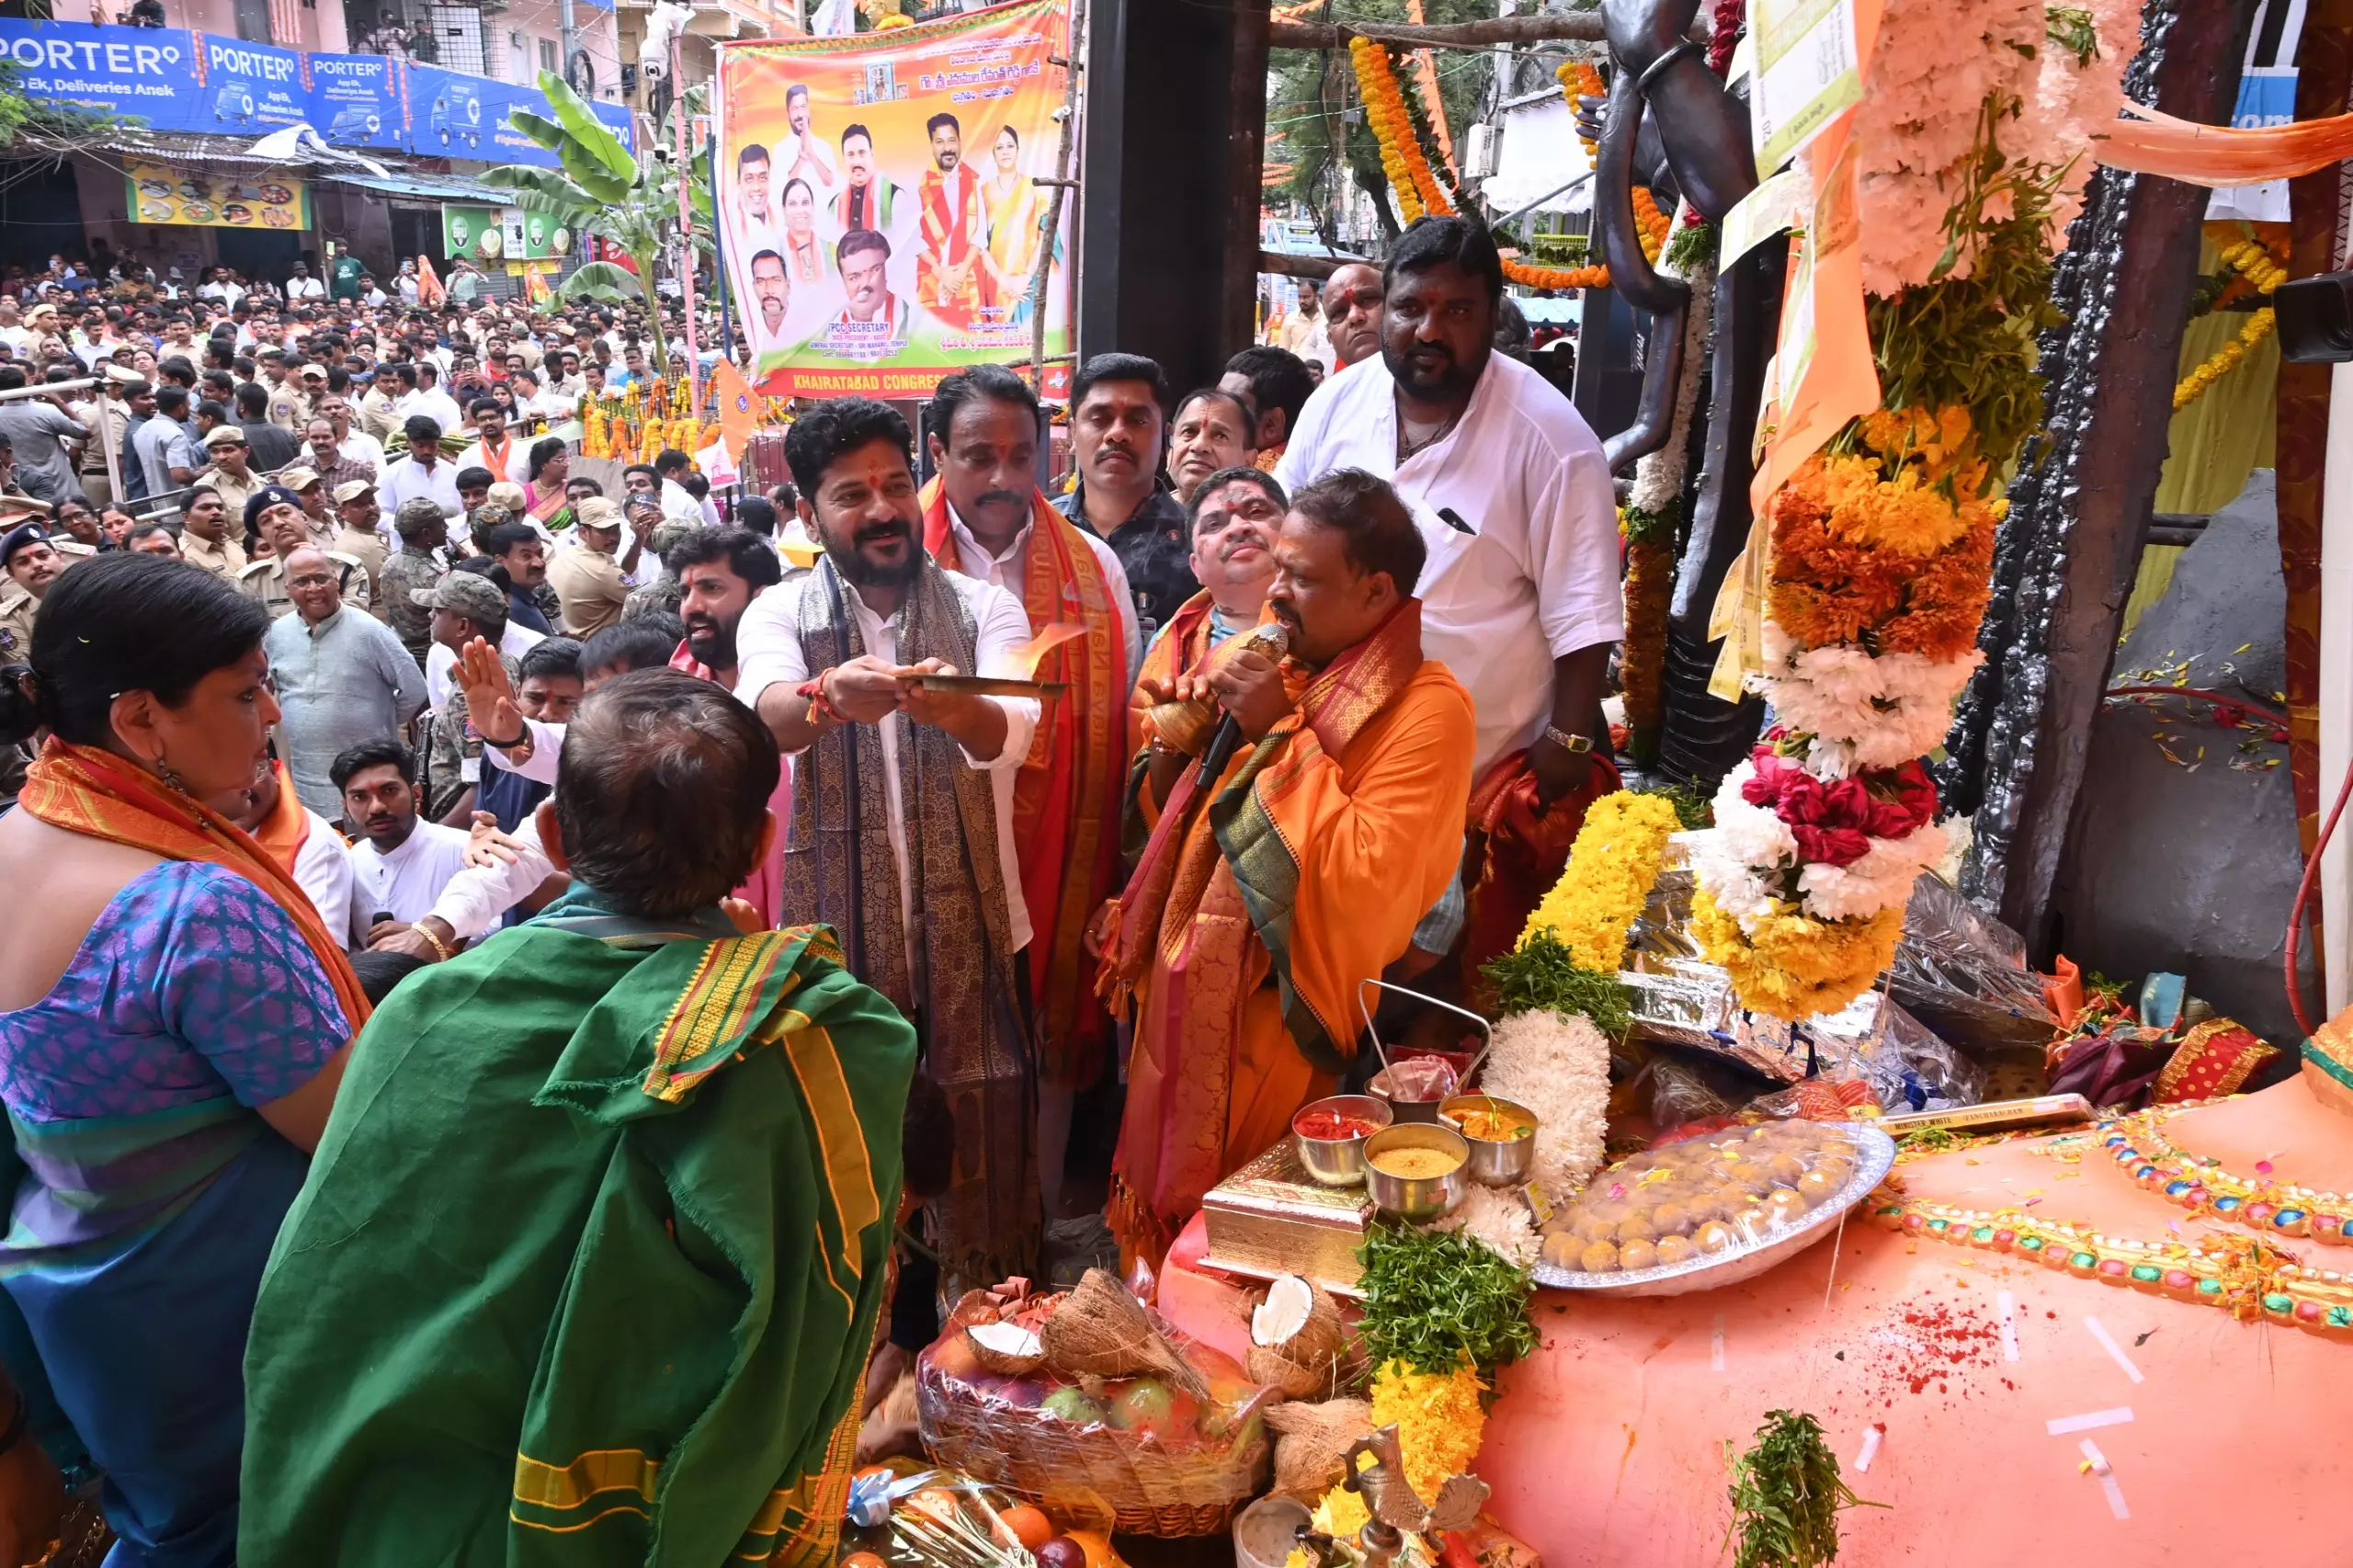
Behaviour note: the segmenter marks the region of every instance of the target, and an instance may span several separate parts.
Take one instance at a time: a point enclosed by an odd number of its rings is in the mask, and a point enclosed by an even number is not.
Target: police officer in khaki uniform
[[[296,494],[278,484],[265,487],[246,503],[245,527],[269,553],[245,566],[236,576],[239,589],[260,601],[274,619],[293,610],[293,604],[285,588],[282,561],[299,548],[316,548],[310,536],[309,520]],[[337,551],[324,551],[339,572],[343,603],[365,615],[372,609],[366,565],[354,555]]]
[[[375,484],[369,481],[356,478],[335,487],[333,497],[340,525],[330,552],[342,552],[358,560],[366,570],[371,600],[380,621],[390,619],[381,581],[381,571],[389,556],[389,546],[380,528],[381,514]]]
[[[55,549],[44,521],[29,517],[21,506],[0,507],[0,526],[13,524],[0,539],[0,572],[5,572],[6,584],[0,584],[0,664],[27,662],[38,606],[65,565],[67,558]]]
[[[183,530],[179,540],[181,559],[219,577],[233,581],[248,563],[241,540],[229,535],[242,527],[242,516],[231,514],[211,476],[196,481],[183,501]]]

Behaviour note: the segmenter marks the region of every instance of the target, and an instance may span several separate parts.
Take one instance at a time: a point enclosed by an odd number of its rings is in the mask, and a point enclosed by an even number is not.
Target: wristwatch
[[[1586,755],[1593,750],[1593,742],[1588,736],[1565,733],[1556,725],[1547,722],[1541,733],[1543,737],[1573,756]]]

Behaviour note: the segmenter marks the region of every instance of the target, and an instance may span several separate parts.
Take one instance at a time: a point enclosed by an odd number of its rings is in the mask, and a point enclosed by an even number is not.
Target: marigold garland
[[[2173,395],[2173,409],[2177,413],[2202,396],[2214,383],[2238,366],[2249,352],[2269,336],[2276,327],[2276,312],[2271,306],[2257,309],[2238,334],[2177,383]]]
[[[1752,1010],[1795,1021],[1818,1014],[1837,1012],[1870,987],[1893,958],[1904,930],[1904,907],[1899,904],[1865,920],[1816,921],[1782,903],[1772,913],[1744,922],[1723,912],[1703,886],[1693,892],[1691,929],[1711,960],[1728,970],[1742,1003]]]
[[[1447,1477],[1470,1471],[1483,1441],[1486,1413],[1483,1403],[1483,1388],[1474,1368],[1467,1364],[1446,1375],[1415,1372],[1395,1359],[1383,1365],[1373,1381],[1370,1392],[1373,1427],[1396,1425],[1407,1479],[1421,1498],[1434,1499]],[[1316,1509],[1313,1528],[1352,1541],[1370,1516],[1359,1495],[1336,1484]]]
[[[1606,974],[1618,971],[1631,925],[1640,915],[1659,873],[1667,837],[1680,826],[1672,804],[1658,797],[1620,790],[1592,804],[1573,844],[1567,869],[1531,915],[1520,938],[1523,946],[1536,931],[1546,931],[1568,949],[1579,967]]]
[[[1965,410],[1880,413],[1862,422],[1859,451],[1813,456],[1770,502],[1773,546],[1770,614],[1787,634],[1807,648],[1867,642],[1880,651],[1917,653],[1937,663],[1961,656],[1972,646],[1988,598],[1995,531],[2007,503],[1977,494],[1986,460],[1975,453]]]
[[[1374,131],[1384,169],[1396,194],[1404,220],[1409,225],[1427,212],[1441,216],[1451,214],[1453,208],[1422,152],[1387,50],[1359,34],[1349,41],[1351,60],[1366,108],[1369,127]]]
[[[2275,309],[2267,305],[2256,310],[2239,334],[2189,372],[2176,387],[2172,405],[2177,413],[2196,401],[2239,364],[2276,329]],[[2245,237],[2222,245],[2219,256],[2225,267],[2239,273],[2252,293],[2268,298],[2289,275],[2261,242]]]
[[[1672,225],[1672,219],[1658,207],[1654,197],[1649,187],[1637,186],[1633,189],[1631,199],[1637,230],[1646,260],[1655,265]]]
[[[1580,108],[1579,99],[1587,97],[1604,97],[1606,89],[1599,69],[1590,62],[1565,62],[1555,69],[1555,75],[1574,114]],[[1597,142],[1579,134],[1581,146],[1590,164],[1597,155]]]

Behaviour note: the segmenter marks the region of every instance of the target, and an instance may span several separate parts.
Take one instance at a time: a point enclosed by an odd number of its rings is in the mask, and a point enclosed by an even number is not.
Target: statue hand
[[[1607,95],[1581,95],[1574,98],[1574,117],[1577,133],[1584,141],[1598,142],[1602,133],[1608,100]]]
[[[1620,67],[1638,75],[1685,39],[1699,11],[1699,0],[1603,0],[1605,32],[1614,60]]]

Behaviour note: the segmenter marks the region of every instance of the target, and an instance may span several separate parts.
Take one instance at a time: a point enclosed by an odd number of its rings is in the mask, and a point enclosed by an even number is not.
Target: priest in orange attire
[[[1417,586],[1426,550],[1409,512],[1389,483],[1359,470],[1339,470],[1294,494],[1273,549],[1277,570],[1267,601],[1288,641],[1279,662],[1254,638],[1233,638],[1154,699],[1214,704],[1235,720],[1242,740],[1209,790],[1199,789],[1193,731],[1144,721],[1152,761],[1137,803],[1154,829],[1134,874],[1097,926],[1105,959],[1101,986],[1117,1011],[1133,1007],[1135,1033],[1109,1217],[1126,1267],[1159,1264],[1173,1238],[1217,1182],[1279,1140],[1301,1105],[1330,1091],[1358,1049],[1358,987],[1404,954],[1418,923],[1447,889],[1460,859],[1460,842],[1432,825],[1461,821],[1469,793],[1475,730],[1471,699],[1442,664],[1423,657]]]
[[[1127,760],[1128,695],[1141,651],[1134,597],[1111,547],[1059,514],[1036,487],[1035,473],[1042,424],[1036,394],[1021,378],[1000,366],[983,365],[943,378],[929,406],[927,445],[938,475],[921,492],[925,545],[943,568],[1002,586],[1024,603],[1034,639],[1059,626],[1083,633],[1044,653],[1034,674],[1040,681],[1067,683],[1067,692],[1044,699],[1031,749],[1016,777],[1013,818],[1024,901],[1033,929],[1026,966],[1040,1048],[1038,1157],[1046,1221],[1061,1220],[1060,1193],[1074,1096],[1098,1079],[1109,1060],[1109,1021],[1093,993],[1094,962],[1084,947],[1087,921],[1119,883],[1120,801]]]

